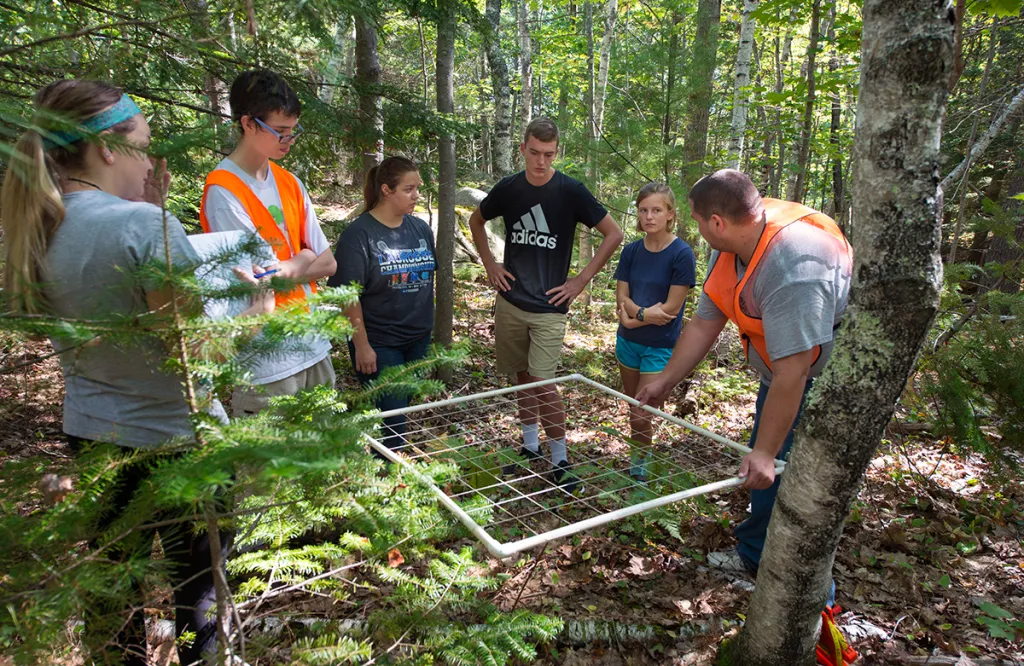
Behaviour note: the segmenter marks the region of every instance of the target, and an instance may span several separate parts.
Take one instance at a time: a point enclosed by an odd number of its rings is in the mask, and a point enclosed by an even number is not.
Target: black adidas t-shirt
[[[499,292],[507,301],[525,311],[539,313],[551,312],[566,313],[569,306],[553,306],[548,301],[547,291],[565,283],[569,273],[577,222],[593,228],[607,215],[607,211],[583,184],[556,170],[546,185],[537,187],[529,184],[524,171],[508,176],[497,183],[480,205],[481,215],[488,220],[503,216],[505,228],[504,267],[516,277],[509,292]]]

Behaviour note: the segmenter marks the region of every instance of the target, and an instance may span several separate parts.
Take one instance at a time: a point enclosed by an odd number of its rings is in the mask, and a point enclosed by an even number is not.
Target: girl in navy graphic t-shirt
[[[356,376],[364,385],[376,378],[382,369],[425,358],[428,349],[433,322],[435,256],[434,239],[430,226],[412,214],[419,196],[421,181],[417,165],[405,157],[389,157],[368,172],[364,189],[365,211],[341,234],[335,255],[339,270],[328,281],[328,287],[356,283],[362,287],[361,299],[345,312],[355,330],[348,346]],[[401,446],[405,428],[405,416],[384,418],[384,444],[392,449]],[[377,406],[382,412],[408,406],[408,396],[391,394],[378,399]]]

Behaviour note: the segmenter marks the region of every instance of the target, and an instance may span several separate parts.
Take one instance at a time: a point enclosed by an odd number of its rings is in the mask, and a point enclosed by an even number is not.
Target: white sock
[[[549,439],[549,446],[551,454],[551,461],[553,465],[557,465],[563,461],[567,461],[566,441],[564,437],[559,439]]]
[[[539,452],[539,423],[525,423],[521,424],[523,436],[524,447],[529,450],[535,453]]]

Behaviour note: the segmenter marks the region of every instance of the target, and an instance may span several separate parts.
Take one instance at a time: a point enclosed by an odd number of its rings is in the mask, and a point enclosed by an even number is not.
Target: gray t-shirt
[[[797,222],[784,228],[772,241],[740,295],[741,309],[749,316],[763,319],[769,362],[821,346],[822,353],[810,369],[809,376],[815,378],[819,375],[831,352],[834,332],[846,308],[851,278],[852,266],[844,244],[833,236],[809,224]],[[696,316],[706,320],[722,319],[726,316],[703,291],[698,302]],[[763,382],[770,384],[772,373],[751,344],[748,353],[748,361],[760,374]],[[710,258],[708,270],[709,275],[720,254],[715,250]],[[738,277],[745,275],[746,266],[736,259]]]
[[[139,268],[149,263],[166,261],[164,234],[164,212],[152,204],[131,202],[100,191],[83,191],[64,195],[65,217],[49,243],[44,270],[47,297],[55,313],[61,317],[119,324],[146,311],[146,290],[159,288],[160,284],[145,284],[139,278]],[[66,340],[51,339],[60,356],[65,381],[64,432],[78,437],[136,447],[153,447],[174,437],[192,435],[182,378],[161,368],[168,357],[165,346],[157,337],[115,343],[101,337],[98,344],[70,349]],[[196,265],[200,262],[177,219],[168,213],[166,222],[172,261],[176,265]]]

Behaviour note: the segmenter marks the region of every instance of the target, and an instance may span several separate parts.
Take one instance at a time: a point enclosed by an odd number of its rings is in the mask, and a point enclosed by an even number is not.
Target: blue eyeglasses
[[[286,144],[294,142],[298,137],[302,135],[305,131],[300,124],[296,124],[292,132],[287,135],[283,135],[273,129],[257,117],[253,119],[264,129],[276,137],[277,137],[279,144]]]

